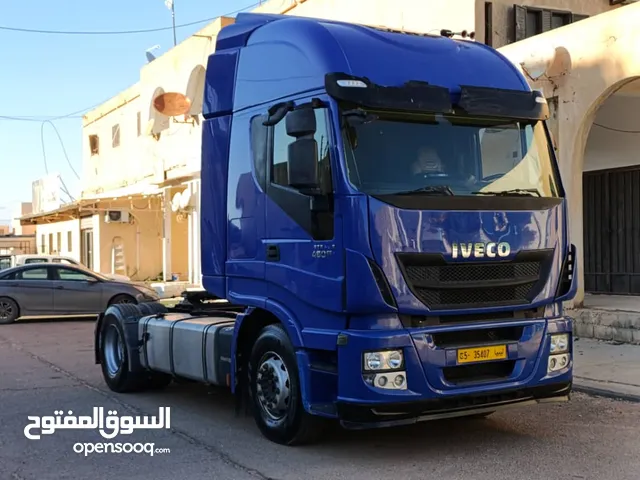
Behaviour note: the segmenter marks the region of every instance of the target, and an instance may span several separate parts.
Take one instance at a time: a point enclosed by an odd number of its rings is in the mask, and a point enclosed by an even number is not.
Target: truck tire
[[[129,372],[129,362],[128,353],[125,343],[125,335],[120,323],[113,315],[107,315],[103,321],[101,329],[99,350],[101,369],[106,383],[110,390],[119,393],[125,393],[138,391],[164,388],[171,383],[172,377],[162,373],[146,371],[140,372]]]
[[[0,324],[10,324],[15,322],[19,316],[19,306],[15,301],[10,298],[6,297],[0,297]]]
[[[324,419],[308,414],[304,409],[302,402],[298,370],[295,353],[287,334],[280,324],[271,324],[263,329],[255,342],[249,360],[249,376],[251,404],[257,426],[266,438],[278,444],[293,446],[312,443],[317,440],[323,432],[326,423]]]

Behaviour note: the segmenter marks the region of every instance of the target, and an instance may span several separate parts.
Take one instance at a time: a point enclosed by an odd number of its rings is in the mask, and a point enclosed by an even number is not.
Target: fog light
[[[555,335],[550,335],[550,354],[557,354],[567,352],[569,349],[569,334],[559,334]]]
[[[550,373],[554,372],[559,371],[569,366],[570,360],[570,354],[564,353],[565,354],[550,355],[548,361],[548,367],[547,372]]]
[[[365,352],[363,355],[363,369],[366,371],[374,371],[397,370],[403,368],[403,352],[400,350],[391,350],[387,351]]]
[[[363,379],[367,384],[375,388],[394,390],[407,390],[406,372],[402,371],[400,372],[369,374],[364,374]]]

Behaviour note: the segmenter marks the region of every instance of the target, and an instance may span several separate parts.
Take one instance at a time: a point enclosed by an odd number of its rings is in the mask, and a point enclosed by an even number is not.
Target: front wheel
[[[275,324],[264,328],[254,344],[249,361],[249,377],[251,398],[255,421],[264,436],[275,443],[292,446],[311,443],[317,439],[323,431],[326,422],[322,419],[307,413],[302,404],[299,377],[296,359],[293,347],[282,326]]]
[[[0,324],[10,324],[15,322],[19,316],[19,307],[15,301],[11,299],[3,296],[0,300]]]

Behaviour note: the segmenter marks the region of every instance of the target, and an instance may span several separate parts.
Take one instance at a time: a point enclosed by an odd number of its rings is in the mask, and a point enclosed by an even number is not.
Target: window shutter
[[[589,18],[589,15],[578,14],[572,13],[571,16],[571,23],[573,23],[584,19]]]
[[[543,33],[551,30],[552,28],[552,14],[550,11],[544,10],[542,12],[542,31]]]
[[[524,7],[518,5],[514,5],[514,42],[526,39],[526,25],[527,9]]]

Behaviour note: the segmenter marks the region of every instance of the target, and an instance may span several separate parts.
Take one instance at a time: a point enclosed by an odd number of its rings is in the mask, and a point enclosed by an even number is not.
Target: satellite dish
[[[187,96],[181,93],[175,92],[168,92],[157,96],[153,101],[153,106],[155,110],[164,115],[172,117],[187,114],[191,109],[191,102]]]
[[[181,208],[181,194],[182,193],[178,192],[173,196],[171,203],[171,208],[173,212],[178,212]]]
[[[179,203],[180,209],[185,210],[190,206],[191,200],[191,195],[189,191],[185,190],[180,196]]]
[[[160,46],[158,45],[154,45],[156,46],[151,47],[145,51],[145,53],[147,60],[149,63],[156,59],[155,55],[151,53],[152,51],[160,48]]]

